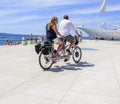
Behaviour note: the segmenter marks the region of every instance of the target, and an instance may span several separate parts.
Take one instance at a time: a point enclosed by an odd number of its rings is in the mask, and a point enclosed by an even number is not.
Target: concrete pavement
[[[120,104],[120,47],[120,42],[118,41],[99,41],[95,42],[94,40],[82,40],[84,41],[78,45],[82,48],[82,58],[80,63],[76,64],[75,64],[72,60],[65,63],[63,62],[59,62],[53,65],[53,66],[50,70],[44,71],[39,65],[38,60],[38,56],[35,52],[34,49],[34,45],[26,46],[0,46],[0,104]]]

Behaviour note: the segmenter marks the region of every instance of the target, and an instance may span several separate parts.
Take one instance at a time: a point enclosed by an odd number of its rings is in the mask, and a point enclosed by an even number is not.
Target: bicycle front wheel
[[[75,63],[77,63],[81,60],[82,54],[81,48],[77,46],[75,46],[73,52],[73,56],[72,56]]]
[[[51,68],[53,64],[52,59],[51,61],[51,57],[54,55],[50,52],[49,54],[45,55],[43,51],[42,51],[39,56],[39,63],[41,67],[45,70],[47,70]]]

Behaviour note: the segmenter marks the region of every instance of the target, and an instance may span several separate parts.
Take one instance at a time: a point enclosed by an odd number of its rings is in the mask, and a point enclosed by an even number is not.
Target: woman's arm
[[[61,37],[63,37],[58,31],[57,27],[55,26],[57,25],[53,25],[52,28],[55,32],[55,33]]]

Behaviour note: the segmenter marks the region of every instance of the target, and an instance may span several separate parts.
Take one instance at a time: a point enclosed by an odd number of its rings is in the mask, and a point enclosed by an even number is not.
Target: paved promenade
[[[86,40],[82,40],[84,41],[78,45],[82,48],[82,58],[80,63],[76,64],[72,60],[65,63],[63,62],[59,62],[53,65],[53,66],[50,70],[44,71],[39,65],[38,60],[38,56],[34,50],[34,45],[26,46],[20,46],[22,45],[14,46],[0,46],[0,104],[120,104],[120,41],[102,41]]]

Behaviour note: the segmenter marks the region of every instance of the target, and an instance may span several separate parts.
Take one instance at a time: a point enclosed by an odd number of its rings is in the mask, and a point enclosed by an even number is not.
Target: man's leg
[[[75,38],[70,44],[68,49],[71,49],[74,45],[76,41]]]
[[[73,54],[70,52],[70,49],[74,46],[75,42],[75,38],[72,37],[74,36],[69,35],[65,37],[66,41],[70,42],[70,44],[67,50],[66,50],[69,54]]]

